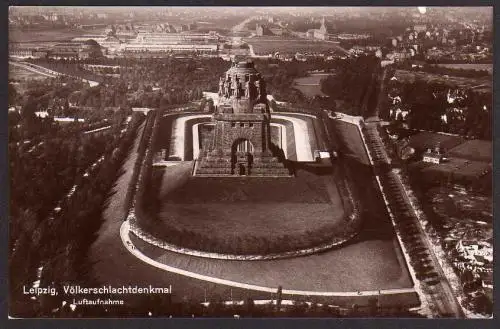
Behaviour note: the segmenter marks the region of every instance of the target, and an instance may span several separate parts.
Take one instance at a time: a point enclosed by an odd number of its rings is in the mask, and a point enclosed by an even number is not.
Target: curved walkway
[[[288,159],[288,150],[287,143],[286,126],[282,124],[276,123],[271,122],[270,125],[272,127],[278,127],[280,132],[280,138],[278,147],[283,151],[285,159]]]
[[[277,115],[273,113],[272,118],[278,119],[290,122],[293,126],[297,158],[296,161],[300,161],[307,162],[314,161],[313,154],[311,147],[311,143],[309,136],[307,122],[303,119],[291,115],[300,115],[305,117],[316,118],[316,116],[307,114],[285,113]],[[186,125],[188,121],[203,118],[209,119],[213,115],[205,114],[191,114],[177,118],[176,118],[172,128],[172,139],[173,151],[171,156],[179,157],[183,162],[185,159],[185,155]],[[199,151],[199,141],[196,136],[198,129],[198,123],[192,126],[193,140],[193,158],[197,158]],[[285,140],[282,146],[286,146],[287,141]],[[273,125],[280,125],[277,123],[270,123]]]
[[[284,120],[291,122],[294,128],[295,146],[296,147],[297,161],[303,161],[307,162],[314,161],[313,154],[311,148],[311,143],[309,137],[307,124],[304,120],[288,116],[282,115],[274,115],[273,113],[272,118]]]
[[[173,154],[170,155],[179,157],[184,162],[185,154],[185,142],[186,122],[190,120],[202,118],[210,118],[213,116],[204,114],[205,115],[193,115],[188,115],[180,117],[176,119],[172,129],[173,149]]]
[[[138,250],[133,244],[129,237],[130,229],[130,224],[128,220],[123,222],[120,228],[120,236],[124,246],[130,253],[142,261],[150,265],[163,270],[166,271],[201,280],[233,287],[257,291],[275,293],[278,289],[233,281],[205,275],[189,271],[163,264],[148,257]],[[415,292],[413,288],[400,288],[398,289],[374,290],[365,291],[347,292],[311,291],[283,289],[281,293],[290,295],[313,296],[351,297],[360,296],[367,296],[390,295],[411,293]]]

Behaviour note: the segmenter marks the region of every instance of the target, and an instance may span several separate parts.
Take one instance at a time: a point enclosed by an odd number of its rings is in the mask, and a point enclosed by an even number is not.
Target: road
[[[428,254],[425,260],[430,260],[432,267],[439,279],[439,283],[436,285],[427,283],[422,280],[418,282],[426,292],[420,291],[436,308],[439,315],[446,316],[453,316],[459,318],[464,318],[464,313],[462,308],[453,292],[452,288],[433,250],[432,244],[422,224],[418,218],[416,211],[398,174],[394,170],[391,159],[379,134],[378,129],[378,120],[380,108],[383,104],[381,97],[385,97],[386,89],[385,82],[387,71],[384,67],[380,81],[381,85],[377,99],[377,105],[374,109],[370,118],[376,118],[370,122],[365,124],[365,130],[359,127],[363,137],[363,142],[374,168],[375,174],[379,177],[378,181],[380,189],[386,200],[389,213],[393,214],[393,223],[397,232],[404,235],[409,236],[404,231],[416,230],[418,239],[424,246]],[[406,247],[411,247],[410,243],[406,242]],[[413,260],[417,262],[421,262],[415,258]],[[409,261],[407,266],[412,267]]]
[[[363,134],[365,146],[368,151],[376,173],[378,173],[380,186],[382,191],[389,195],[388,201],[388,207],[390,212],[396,216],[394,220],[396,225],[404,221],[404,225],[418,229],[418,238],[423,243],[428,254],[427,259],[430,259],[433,268],[437,273],[439,280],[438,285],[429,285],[421,279],[420,284],[429,292],[426,297],[430,297],[432,302],[436,307],[440,315],[447,316],[452,315],[458,318],[463,318],[464,314],[462,309],[454,294],[450,284],[433,250],[431,242],[419,220],[403,184],[400,179],[392,170],[391,165],[391,161],[386,151],[383,143],[378,133],[376,123],[368,123]],[[407,217],[409,212],[412,217]]]

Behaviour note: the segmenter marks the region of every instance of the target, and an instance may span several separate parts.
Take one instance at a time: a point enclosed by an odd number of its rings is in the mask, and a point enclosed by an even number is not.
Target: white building
[[[423,158],[423,162],[438,164],[439,164],[442,162],[443,158],[442,154],[437,150],[433,152],[431,149],[429,149],[424,153]]]

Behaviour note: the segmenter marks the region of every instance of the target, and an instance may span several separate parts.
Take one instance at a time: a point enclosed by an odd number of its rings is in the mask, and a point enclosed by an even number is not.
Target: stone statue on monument
[[[260,96],[264,96],[265,98],[266,92],[266,84],[264,79],[261,79],[260,86],[260,90],[259,94]]]
[[[261,96],[261,82],[260,80],[256,80],[255,83],[256,88],[257,90],[257,94],[258,94],[257,98],[260,98]]]
[[[236,77],[235,82],[236,80],[235,91],[235,96],[238,98],[242,97],[241,96],[241,88],[242,86],[240,81],[238,77]]]
[[[245,96],[246,98],[250,98],[250,82],[248,79],[245,84]]]
[[[224,84],[224,97],[229,97],[229,95],[231,87],[231,83],[228,79]]]
[[[219,86],[219,93],[218,91],[219,96],[222,96],[224,92],[224,81],[223,77],[220,77]]]

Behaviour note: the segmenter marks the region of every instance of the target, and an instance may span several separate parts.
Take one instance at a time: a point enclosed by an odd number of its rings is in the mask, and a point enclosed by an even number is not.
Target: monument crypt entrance
[[[237,174],[241,176],[251,175],[251,169],[253,161],[253,155],[254,149],[253,145],[250,141],[246,139],[241,138],[236,140],[233,144],[231,157],[232,161],[232,174]]]

